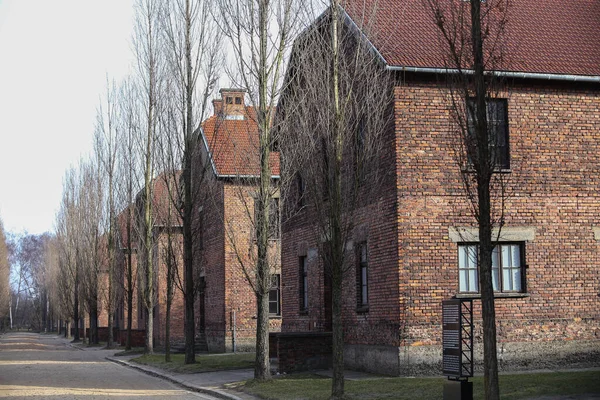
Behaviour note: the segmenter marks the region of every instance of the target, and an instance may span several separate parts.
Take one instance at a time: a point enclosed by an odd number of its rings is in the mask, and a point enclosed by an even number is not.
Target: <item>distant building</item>
[[[258,130],[254,108],[245,105],[245,91],[237,89],[220,89],[222,98],[213,101],[214,114],[204,122],[199,136],[198,151],[192,180],[198,185],[194,192],[201,193],[195,206],[194,233],[194,256],[197,270],[202,271],[197,311],[198,321],[197,328],[201,336],[205,336],[210,352],[254,349],[255,343],[256,321],[256,297],[248,282],[246,274],[253,279],[255,259],[254,199],[259,175]],[[270,259],[273,269],[273,286],[270,295],[271,330],[279,331],[281,325],[279,202],[277,197],[272,204],[271,254]],[[273,153],[271,159],[273,182],[277,184],[279,176],[279,153]]]

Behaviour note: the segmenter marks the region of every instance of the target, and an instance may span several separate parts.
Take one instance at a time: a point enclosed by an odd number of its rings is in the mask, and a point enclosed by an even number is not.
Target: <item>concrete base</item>
[[[600,340],[588,340],[586,341],[559,341],[498,343],[498,358],[500,371],[510,371],[540,369],[575,368],[582,368],[598,366],[597,361],[600,357]],[[396,376],[433,375],[441,375],[442,346],[404,346],[400,347],[368,345],[355,345],[347,344],[345,348],[345,363],[348,368],[356,370]],[[475,372],[482,372],[482,355],[483,345],[476,342],[475,347],[474,362]]]
[[[449,380],[444,383],[443,394],[443,400],[473,400],[473,386],[472,382],[464,381],[459,381]]]

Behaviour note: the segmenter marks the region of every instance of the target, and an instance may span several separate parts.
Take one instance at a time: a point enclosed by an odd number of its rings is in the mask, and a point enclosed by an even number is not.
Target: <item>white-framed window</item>
[[[500,243],[495,246],[492,253],[492,280],[494,292],[524,292],[524,243]],[[480,247],[475,243],[459,244],[458,251],[459,292],[466,293],[479,293],[478,248]]]

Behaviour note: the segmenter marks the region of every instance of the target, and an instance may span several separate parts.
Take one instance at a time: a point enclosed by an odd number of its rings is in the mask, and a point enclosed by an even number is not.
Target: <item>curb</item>
[[[148,375],[160,378],[170,382],[190,391],[206,394],[215,397],[226,400],[244,400],[239,397],[232,395],[221,390],[191,385],[166,374],[153,370],[148,369],[138,365],[133,364],[129,362],[110,357],[106,357],[107,360],[123,366],[138,370]]]

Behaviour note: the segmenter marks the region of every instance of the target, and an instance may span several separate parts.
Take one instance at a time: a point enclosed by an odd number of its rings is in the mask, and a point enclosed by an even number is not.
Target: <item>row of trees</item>
[[[156,221],[169,222],[167,232],[182,232],[182,244],[168,235],[166,258],[168,267],[167,304],[171,303],[174,286],[184,295],[185,307],[186,364],[195,362],[194,347],[195,328],[194,305],[202,265],[194,251],[193,206],[207,193],[201,190],[209,170],[208,163],[194,163],[199,130],[219,78],[225,71],[234,86],[245,89],[258,125],[257,160],[260,172],[252,182],[257,185],[252,211],[248,210],[256,231],[256,254],[251,265],[241,264],[257,299],[256,380],[270,379],[268,351],[268,296],[271,285],[272,266],[269,261],[269,208],[277,192],[287,205],[293,193],[299,206],[286,209],[288,218],[305,206],[314,219],[314,235],[332,285],[334,379],[332,398],[344,397],[343,356],[342,283],[349,270],[345,249],[353,230],[356,211],[370,202],[369,197],[386,177],[379,165],[383,134],[391,118],[392,78],[369,47],[366,38],[379,34],[370,28],[377,8],[363,12],[363,19],[355,22],[366,36],[359,35],[343,23],[342,0],[327,1],[330,12],[302,33],[295,45],[288,73],[284,75],[285,62],[300,31],[324,8],[293,0],[175,0],[137,0],[133,43],[137,62],[135,72],[119,84],[108,80],[106,93],[98,110],[93,154],[65,173],[63,197],[56,221],[56,238],[45,245],[48,264],[46,296],[62,319],[77,321],[86,312],[91,322],[90,340],[96,343],[99,303],[107,309],[110,336],[117,297],[126,299],[130,330],[133,297],[139,290],[146,313],[147,351],[153,352],[153,312],[157,297],[154,259]],[[477,173],[466,180],[481,229],[482,246],[481,257],[481,281],[486,336],[495,342],[490,271],[492,249],[489,186],[493,170],[488,144],[485,99],[489,82],[485,80],[479,2],[471,2],[472,24],[463,19],[460,27],[473,29],[460,39],[472,41],[463,47],[472,50],[473,58],[458,60],[466,96],[475,95],[476,101],[461,121],[476,121],[474,136],[465,124],[460,136]],[[493,388],[487,393],[491,399],[497,391],[497,373],[494,369],[494,350],[486,339],[486,380]],[[168,197],[167,215],[157,215],[155,185],[161,178]],[[429,3],[442,34],[449,16],[437,2]],[[270,153],[280,149],[281,169],[279,182],[274,182]],[[124,279],[116,279],[119,248],[126,248]],[[178,275],[178,259],[183,259],[183,277]],[[452,42],[457,38],[448,36],[449,49],[457,51]],[[174,254],[177,247],[183,247],[182,258]],[[75,325],[75,340],[81,335]]]

